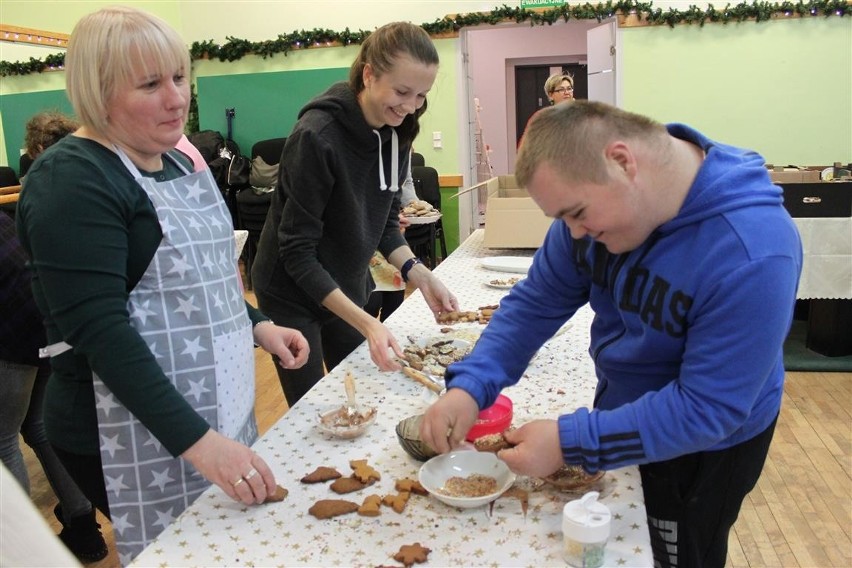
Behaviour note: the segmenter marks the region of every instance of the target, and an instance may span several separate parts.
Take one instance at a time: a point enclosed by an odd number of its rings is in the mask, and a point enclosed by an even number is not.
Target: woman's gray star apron
[[[128,307],[133,327],[140,333],[174,387],[212,427],[228,437],[250,446],[258,436],[254,416],[254,363],[252,329],[239,283],[233,227],[230,214],[208,169],[161,183],[142,176],[125,154],[118,150],[121,159],[154,204],[164,237],[142,279],[130,293]],[[172,457],[151,433],[114,397],[109,388],[95,375],[95,395],[98,402],[99,435],[104,477],[117,548],[122,565],[127,564],[210,485],[187,461]]]

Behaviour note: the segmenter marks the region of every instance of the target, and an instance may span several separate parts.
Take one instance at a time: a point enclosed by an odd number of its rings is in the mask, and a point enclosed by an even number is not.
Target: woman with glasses
[[[548,78],[545,84],[544,89],[551,105],[574,100],[574,88],[573,77],[566,73],[553,74]]]

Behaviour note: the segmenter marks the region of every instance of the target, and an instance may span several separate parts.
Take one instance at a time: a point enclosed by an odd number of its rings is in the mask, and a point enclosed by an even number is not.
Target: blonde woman
[[[67,94],[82,127],[43,153],[31,168],[17,211],[20,241],[32,260],[34,296],[44,318],[53,373],[46,389],[45,420],[48,438],[71,475],[92,503],[112,519],[119,557],[125,565],[212,483],[244,506],[263,502],[276,487],[275,476],[265,461],[248,447],[255,440],[253,343],[276,355],[284,366],[295,368],[307,361],[308,343],[298,331],[278,326],[243,300],[237,273],[233,228],[228,210],[208,168],[196,173],[186,158],[174,150],[183,133],[190,100],[188,49],[177,33],[163,21],[137,9],[113,6],[82,17],[72,32],[66,59]]]
[[[550,76],[545,84],[544,89],[546,95],[551,105],[574,100],[574,86],[573,77],[566,73],[560,73]]]

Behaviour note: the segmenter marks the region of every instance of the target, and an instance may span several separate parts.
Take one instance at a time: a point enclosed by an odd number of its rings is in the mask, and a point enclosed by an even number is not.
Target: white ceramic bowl
[[[360,406],[356,406],[358,412],[362,415],[363,419],[356,424],[348,424],[338,419],[341,412],[342,404],[328,408],[319,414],[317,424],[317,428],[322,432],[334,437],[345,439],[352,439],[361,436],[375,421],[377,412],[375,408]]]
[[[496,499],[514,484],[516,476],[503,461],[499,459],[492,453],[469,450],[460,450],[434,457],[422,465],[419,471],[419,480],[421,484],[432,496],[448,505],[460,508],[470,508],[482,506]],[[497,490],[490,494],[477,497],[457,497],[444,494],[442,490],[449,478],[456,477],[465,478],[473,474],[479,474],[494,477],[497,482]]]

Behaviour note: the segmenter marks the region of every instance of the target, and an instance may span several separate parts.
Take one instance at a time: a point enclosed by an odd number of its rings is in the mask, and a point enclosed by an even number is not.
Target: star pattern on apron
[[[189,173],[174,159],[185,175],[177,179],[161,182],[144,177],[120,149],[115,150],[155,207],[164,237],[143,277],[129,295],[128,308],[132,323],[175,388],[208,423],[221,434],[250,446],[258,435],[254,417],[254,364],[252,332],[239,282],[236,248],[230,214],[209,171]],[[104,477],[116,543],[122,565],[128,563],[210,485],[188,462],[171,456],[157,439],[121,404],[99,377],[95,376],[95,390]]]

